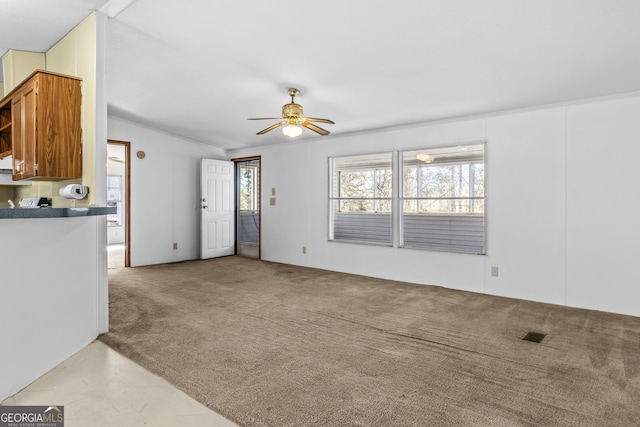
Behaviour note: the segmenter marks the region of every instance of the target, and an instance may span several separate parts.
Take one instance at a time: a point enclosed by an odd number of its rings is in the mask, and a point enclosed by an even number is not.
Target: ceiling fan
[[[321,135],[328,135],[330,132],[312,123],[313,122],[335,124],[333,121],[327,119],[306,117],[303,116],[303,109],[301,105],[294,102],[294,98],[300,93],[298,89],[293,88],[289,88],[288,93],[291,98],[291,102],[282,106],[282,119],[281,121],[258,132],[257,135],[261,135],[281,126],[286,125],[283,129],[284,135],[291,137],[299,136],[302,132],[301,126],[311,130]],[[278,120],[281,118],[250,118],[247,120]]]

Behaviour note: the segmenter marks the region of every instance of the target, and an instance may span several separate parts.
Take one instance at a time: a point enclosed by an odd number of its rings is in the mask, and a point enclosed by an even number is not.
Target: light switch
[[[276,188],[274,187],[272,187],[271,191],[272,195],[271,193],[272,196],[276,196]]]
[[[271,197],[270,200],[270,204],[271,206],[275,206],[276,204],[276,199],[275,197]]]

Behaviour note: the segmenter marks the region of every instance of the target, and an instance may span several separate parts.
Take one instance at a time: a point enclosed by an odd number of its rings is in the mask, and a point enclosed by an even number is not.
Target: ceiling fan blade
[[[246,120],[279,120],[283,118],[281,117],[278,117],[274,118],[249,118]]]
[[[257,132],[257,135],[261,135],[266,133],[270,131],[287,123],[286,121],[282,121],[280,122],[275,124],[259,132]]]
[[[326,135],[330,134],[330,132],[311,123],[307,121],[303,121],[299,124],[302,126],[320,134],[321,135]]]
[[[324,123],[335,124],[334,122],[328,119],[317,118],[305,117],[304,120],[311,122],[319,122]]]

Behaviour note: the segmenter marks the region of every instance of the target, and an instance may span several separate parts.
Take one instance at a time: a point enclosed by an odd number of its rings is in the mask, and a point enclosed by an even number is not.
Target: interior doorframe
[[[130,220],[131,198],[131,186],[130,179],[131,175],[130,166],[131,165],[130,150],[131,142],[108,139],[106,144],[123,145],[125,152],[125,210],[124,214],[125,218],[125,252],[124,267],[130,267],[130,247],[131,225]]]
[[[237,171],[239,163],[249,161],[257,160],[259,164],[258,186],[260,191],[258,191],[258,210],[259,214],[258,231],[258,259],[261,260],[262,232],[262,166],[261,155],[249,156],[229,159],[235,164],[235,172],[234,170],[236,180],[235,184],[236,200],[236,255],[237,253],[239,233],[239,223],[238,219],[239,211],[238,206],[240,198],[240,181],[237,179],[238,175]]]

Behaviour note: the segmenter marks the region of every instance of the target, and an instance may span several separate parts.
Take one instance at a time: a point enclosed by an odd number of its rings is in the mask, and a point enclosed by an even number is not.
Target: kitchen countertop
[[[0,208],[0,219],[48,218],[71,217],[78,217],[114,214],[118,211],[116,207],[89,207],[67,208],[55,208],[51,207],[31,208],[17,208]]]

